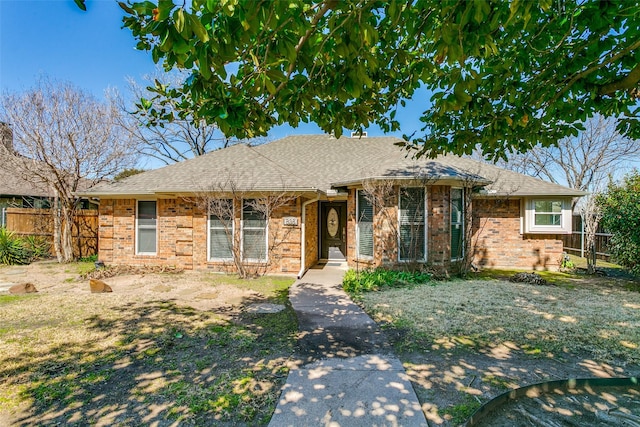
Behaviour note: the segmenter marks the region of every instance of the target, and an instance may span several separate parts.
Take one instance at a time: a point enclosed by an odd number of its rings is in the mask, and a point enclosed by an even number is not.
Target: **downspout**
[[[319,201],[319,197],[317,195],[316,198],[303,202],[301,210],[302,210],[301,217],[301,268],[297,276],[298,279],[301,279],[307,270],[306,265],[306,236],[305,232],[306,218],[306,206],[312,203]]]

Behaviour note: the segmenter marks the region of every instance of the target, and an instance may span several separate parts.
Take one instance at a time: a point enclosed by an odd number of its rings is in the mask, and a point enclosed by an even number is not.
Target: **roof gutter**
[[[476,185],[488,185],[494,182],[482,177],[462,177],[446,176],[442,175],[442,176],[390,176],[374,176],[361,179],[356,179],[348,181],[336,182],[331,183],[332,187],[345,187],[359,185],[367,181],[393,181],[397,183],[416,181],[417,182],[424,182],[429,185],[465,182]]]
[[[305,231],[306,217],[306,206],[312,203],[319,201],[319,196],[317,195],[315,199],[311,199],[303,202],[301,209],[302,210],[301,217],[301,268],[297,276],[298,280],[302,278],[308,269],[306,266],[306,235]]]

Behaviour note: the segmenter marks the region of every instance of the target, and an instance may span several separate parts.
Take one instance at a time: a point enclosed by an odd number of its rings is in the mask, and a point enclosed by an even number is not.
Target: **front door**
[[[321,204],[321,259],[346,259],[346,202],[328,202]]]

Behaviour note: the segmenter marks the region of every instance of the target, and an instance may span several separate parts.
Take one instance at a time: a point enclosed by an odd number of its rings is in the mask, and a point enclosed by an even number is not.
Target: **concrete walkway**
[[[290,290],[290,299],[299,321],[299,341],[300,355],[307,364],[290,372],[269,426],[428,426],[411,384],[408,380],[402,364],[392,353],[389,345],[375,322],[359,307],[353,303],[340,286],[346,267],[345,263],[330,261],[325,265],[309,270],[302,280],[297,281]]]

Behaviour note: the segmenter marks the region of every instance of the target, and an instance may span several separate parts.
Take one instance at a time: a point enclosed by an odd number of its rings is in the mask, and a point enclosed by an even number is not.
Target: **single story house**
[[[27,161],[14,153],[13,144],[13,134],[10,127],[6,123],[0,122],[0,226],[6,226],[6,217],[5,210],[10,207],[29,208],[48,208],[53,197],[53,191],[39,183],[25,177],[19,171],[23,169],[22,163]]]
[[[54,203],[56,193],[54,189],[29,171],[34,170],[45,171],[49,170],[49,166],[42,162],[30,159],[19,154],[14,149],[12,128],[6,123],[0,121],[0,226],[7,226],[7,208],[49,209]],[[81,199],[77,202],[82,209],[95,209],[95,204],[86,199]],[[88,187],[90,181],[82,181],[81,186]],[[42,233],[42,230],[37,230],[36,234]]]
[[[334,137],[329,135],[289,136],[260,146],[236,145],[172,165],[135,175],[118,182],[100,184],[80,195],[99,199],[99,259],[109,264],[162,265],[191,269],[209,269],[215,271],[232,271],[249,266],[260,266],[266,273],[294,273],[301,277],[307,269],[324,260],[343,259],[352,267],[399,266],[409,264],[452,272],[464,263],[493,268],[557,269],[561,261],[562,244],[557,235],[571,233],[571,201],[585,193],[467,158],[454,156],[414,159],[396,145],[399,140],[393,137]]]

